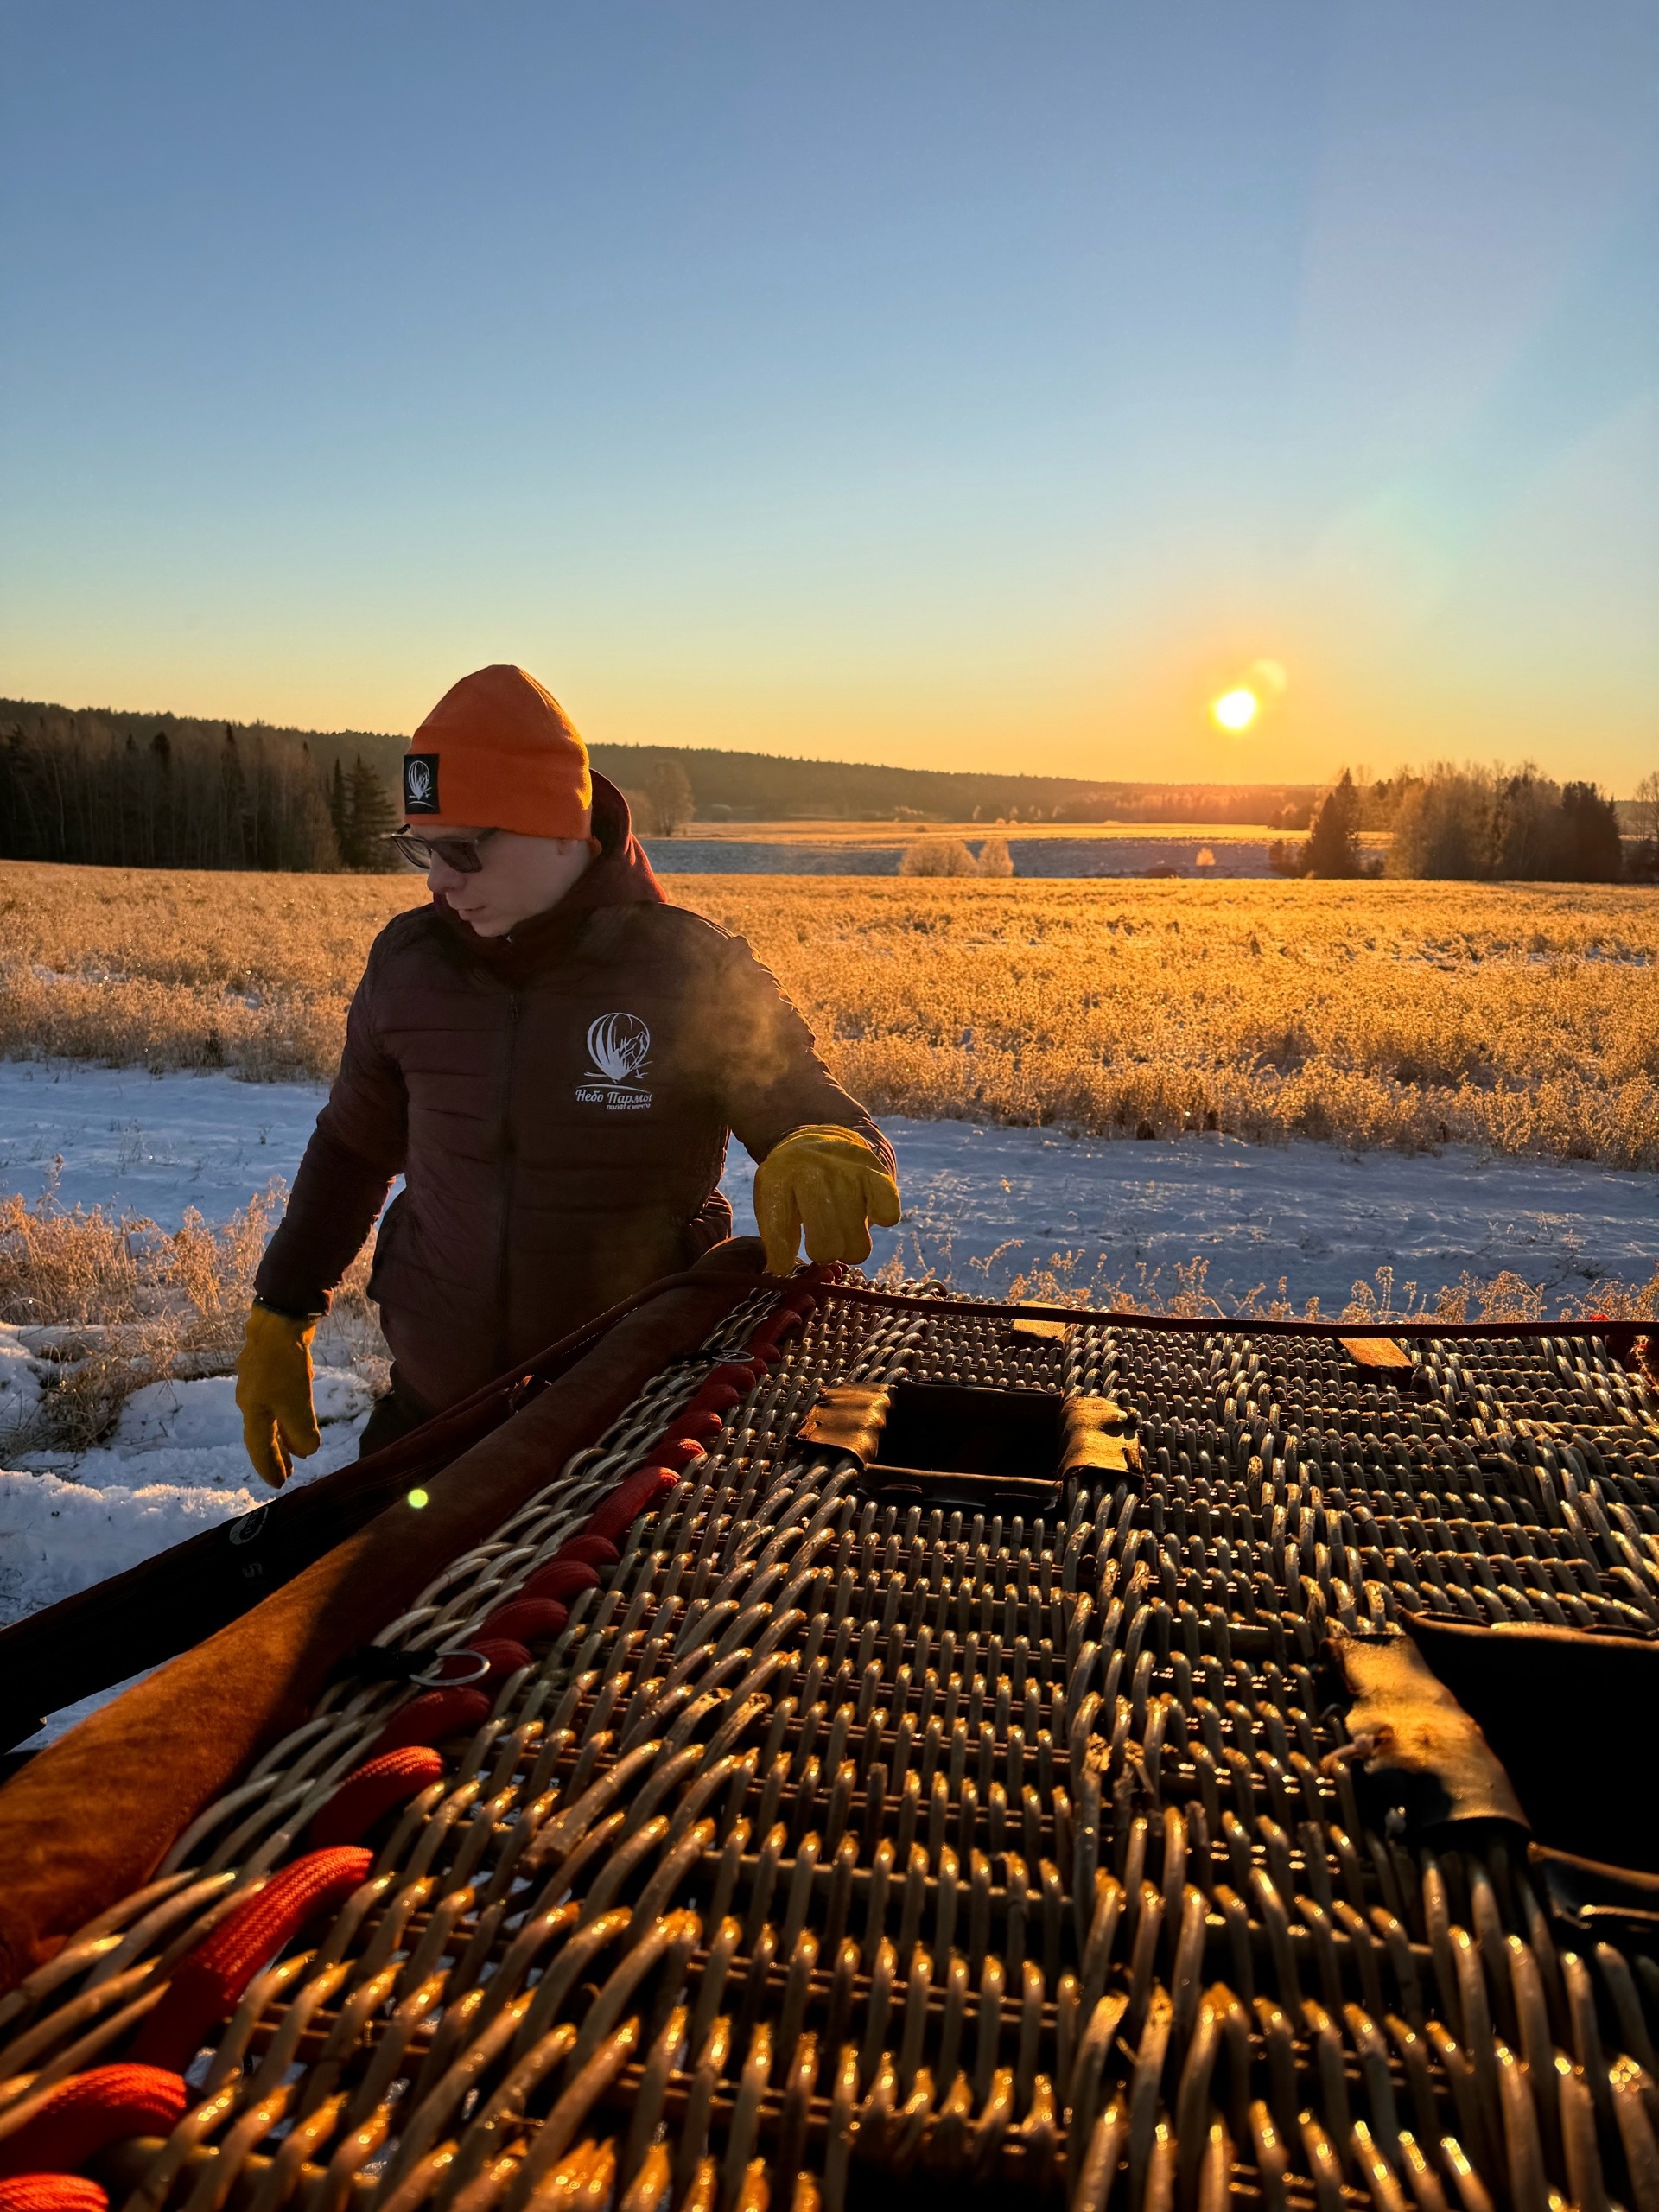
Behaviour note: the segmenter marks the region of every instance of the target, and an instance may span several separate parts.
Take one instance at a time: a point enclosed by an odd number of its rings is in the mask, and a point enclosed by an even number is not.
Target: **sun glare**
[[[1211,712],[1214,721],[1224,729],[1238,732],[1248,728],[1258,715],[1260,703],[1255,694],[1247,687],[1238,687],[1221,695],[1212,704]]]

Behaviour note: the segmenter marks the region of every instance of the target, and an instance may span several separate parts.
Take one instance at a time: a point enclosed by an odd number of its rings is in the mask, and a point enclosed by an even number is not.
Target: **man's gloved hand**
[[[292,1471],[292,1459],[309,1457],[319,1449],[321,1440],[313,1407],[310,1347],[319,1316],[292,1317],[256,1303],[247,1319],[244,1348],[237,1364],[236,1401],[243,1416],[245,1450],[256,1471],[270,1487],[282,1487]]]
[[[771,1274],[785,1275],[792,1270],[804,1228],[808,1256],[811,1261],[860,1262],[870,1255],[869,1223],[892,1227],[899,1220],[901,1207],[897,1185],[873,1146],[851,1130],[835,1125],[812,1125],[796,1129],[779,1141],[756,1171],[754,1208]]]

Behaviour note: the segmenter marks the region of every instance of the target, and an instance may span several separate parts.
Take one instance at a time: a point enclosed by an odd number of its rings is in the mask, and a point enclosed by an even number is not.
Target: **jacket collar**
[[[603,776],[593,774],[593,830],[601,849],[568,893],[553,907],[521,923],[502,938],[483,938],[451,910],[442,894],[434,895],[433,905],[470,958],[503,974],[528,975],[565,954],[588,916],[603,907],[666,902],[643,847],[632,833],[628,804],[620,791]]]

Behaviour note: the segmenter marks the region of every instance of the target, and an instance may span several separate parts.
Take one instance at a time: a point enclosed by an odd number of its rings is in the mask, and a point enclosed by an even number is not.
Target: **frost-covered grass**
[[[65,1205],[57,1194],[55,1163],[43,1193],[0,1195],[0,1452],[82,1451],[103,1442],[146,1390],[228,1374],[239,1350],[257,1262],[283,1206],[282,1185],[275,1184],[215,1224],[190,1205],[171,1230],[118,1204]],[[365,1294],[367,1254],[355,1264],[320,1333],[318,1357],[354,1368],[367,1382],[385,1381],[385,1348]]]
[[[1659,891],[1602,887],[699,877],[669,878],[670,893],[748,937],[814,1026],[831,1065],[880,1113],[1123,1135],[1214,1130],[1257,1142],[1306,1137],[1353,1149],[1431,1150],[1448,1144],[1651,1170],[1659,1159]],[[0,865],[0,1055],[52,1054],[155,1068],[222,1066],[254,1078],[330,1073],[367,944],[389,915],[425,896],[419,879],[272,876],[58,868]]]

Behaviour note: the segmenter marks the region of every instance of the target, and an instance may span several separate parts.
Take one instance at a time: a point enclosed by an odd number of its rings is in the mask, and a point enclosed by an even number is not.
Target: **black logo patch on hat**
[[[435,753],[410,753],[404,756],[403,766],[404,808],[406,815],[432,814],[440,811],[438,771],[440,756]]]

